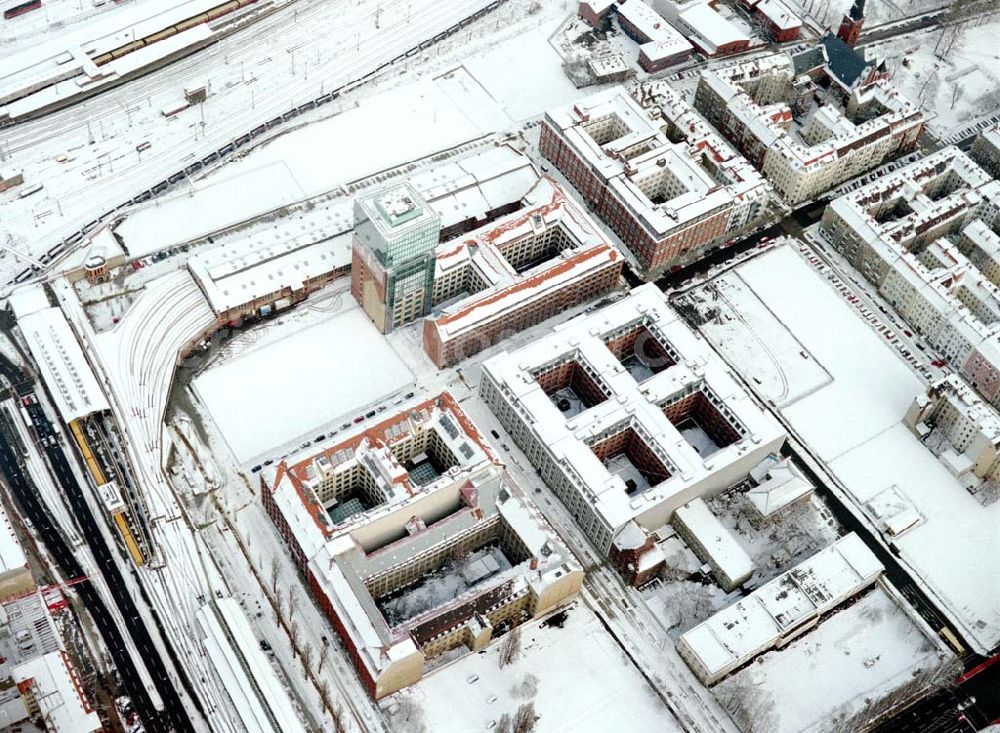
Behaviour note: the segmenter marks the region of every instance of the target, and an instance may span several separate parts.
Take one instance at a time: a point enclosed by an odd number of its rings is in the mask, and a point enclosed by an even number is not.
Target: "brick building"
[[[759,221],[766,211],[770,188],[760,175],[720,137],[666,84],[654,82],[639,89],[637,100],[622,87],[602,91],[576,103],[547,112],[541,129],[540,150],[552,161],[628,248],[645,277],[653,278],[668,269],[698,259],[708,247],[718,244]]]
[[[484,439],[448,392],[398,413],[340,443],[330,443],[266,469],[261,476],[262,502],[319,604],[343,643],[367,690],[376,700],[420,680],[426,660],[464,645],[474,651],[523,621],[540,616],[577,594],[584,572],[509,476]],[[430,574],[448,577],[455,588],[453,597],[421,592]]]

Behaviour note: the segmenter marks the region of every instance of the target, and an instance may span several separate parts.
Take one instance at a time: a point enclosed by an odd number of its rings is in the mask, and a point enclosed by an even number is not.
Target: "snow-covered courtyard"
[[[748,290],[726,289],[728,293],[751,295],[767,308],[763,313],[747,297],[729,302],[734,313],[759,315],[742,323],[747,332],[733,340],[730,327],[719,328],[717,317],[701,326],[703,334],[726,356],[736,353],[734,343],[753,343],[753,333],[772,333],[780,322],[833,379],[827,384],[785,404],[779,412],[809,450],[828,464],[860,514],[877,495],[892,486],[926,521],[893,541],[902,559],[967,637],[987,650],[1000,642],[1000,589],[987,580],[995,573],[988,558],[1000,553],[1000,504],[983,507],[902,422],[905,411],[926,386],[806,262],[792,246],[782,246],[763,254],[717,279],[724,281],[743,280]],[[731,363],[754,388],[759,365],[775,358],[774,353],[763,346]],[[777,362],[784,373],[814,368],[796,353]],[[718,310],[720,304],[703,293],[703,302]]]
[[[587,605],[581,603],[550,621],[521,626],[519,651],[508,666],[499,666],[504,639],[498,640],[480,654],[469,654],[435,671],[414,686],[389,698],[383,705],[395,733],[471,733],[491,730],[505,713],[513,717],[520,706],[531,704],[538,719],[535,730],[550,733],[606,733],[611,730],[626,733],[678,733],[682,729]]]
[[[767,653],[714,688],[716,696],[741,724],[745,733],[818,733],[862,715],[895,692],[905,699],[907,685],[924,676],[944,682],[955,658],[923,623],[915,620],[899,607],[899,595],[878,586],[849,607],[836,613],[817,628],[782,650]]]

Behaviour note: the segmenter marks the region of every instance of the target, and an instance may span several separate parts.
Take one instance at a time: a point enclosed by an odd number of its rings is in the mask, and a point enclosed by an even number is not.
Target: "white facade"
[[[900,95],[890,83],[880,80],[850,89],[844,103],[828,91],[822,105],[811,104],[816,87],[808,76],[797,74],[795,61],[791,55],[780,53],[772,56],[757,58],[702,72],[694,105],[762,170],[767,179],[788,202],[794,204],[807,201],[842,182],[874,167],[902,149],[914,144],[923,126],[923,116],[919,109]],[[800,132],[792,122],[797,116],[801,123]]]
[[[1000,405],[1000,289],[994,281],[1000,273],[996,254],[1000,251],[1000,184],[958,149],[950,146],[833,201],[825,210],[820,231],[871,282],[904,319],[994,406]]]
[[[748,580],[752,575],[754,568],[751,558],[732,534],[710,510],[703,499],[698,498],[675,510],[673,523],[678,532],[700,559],[709,564],[717,581],[725,591],[730,592]]]
[[[675,509],[699,497],[715,494],[742,480],[765,456],[779,449],[786,437],[781,427],[740,388],[720,359],[684,325],[654,284],[635,289],[628,297],[591,314],[576,318],[518,351],[500,354],[484,363],[480,394],[596,546],[607,553],[616,534],[633,519],[648,532],[668,523]],[[568,392],[555,382],[570,371],[579,382]],[[601,399],[584,403],[575,389],[600,391]],[[560,388],[550,396],[540,382]]]

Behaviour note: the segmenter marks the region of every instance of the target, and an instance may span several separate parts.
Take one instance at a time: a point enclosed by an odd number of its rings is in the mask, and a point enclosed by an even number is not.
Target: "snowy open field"
[[[231,360],[210,368],[194,381],[194,388],[239,461],[246,462],[284,444],[309,438],[328,423],[348,421],[382,398],[412,383],[413,375],[361,310],[356,307],[245,352]]]
[[[996,113],[1000,104],[1000,73],[998,67],[1000,52],[996,42],[1000,29],[1000,18],[993,18],[988,24],[933,32],[926,35],[876,44],[878,57],[887,59],[891,81],[910,99],[924,110],[928,117],[928,127],[937,134],[945,135],[984,116]]]
[[[774,733],[797,733],[826,731],[837,714],[853,714],[863,709],[866,697],[876,700],[910,681],[916,669],[935,669],[952,656],[927,636],[930,630],[920,626],[897,606],[892,597],[879,586],[848,608],[841,610],[783,650],[767,653],[750,665],[719,684],[714,691],[724,706],[740,701],[751,709],[759,729]]]
[[[1000,553],[1000,502],[984,508],[900,422],[914,397],[926,387],[879,338],[789,246],[770,251],[738,267],[738,274],[769,311],[767,318],[779,320],[833,378],[831,383],[781,409],[781,414],[805,444],[829,466],[859,508],[892,485],[926,520],[894,541],[901,554],[965,637],[983,651],[1000,643],[1000,586],[991,581],[995,576],[994,558]],[[763,351],[735,364],[738,370],[753,373],[745,364],[771,358]],[[802,367],[800,356],[783,365],[786,371]],[[773,324],[752,324],[753,329],[773,328]],[[749,312],[739,300],[733,306],[741,312]],[[715,334],[707,329],[704,334],[714,343]]]
[[[949,0],[873,0],[866,5],[866,24],[873,25],[888,22],[949,5]],[[786,0],[786,4],[807,12],[823,26],[837,28],[841,19],[852,7],[854,0]]]
[[[391,711],[390,724],[397,733],[485,733],[505,713],[513,715],[519,705],[532,701],[539,719],[535,730],[547,733],[670,733],[681,731],[666,708],[587,606],[579,603],[569,611],[564,627],[529,624],[521,627],[521,649],[517,659],[502,669],[498,666],[501,640],[493,644],[482,654],[470,654],[430,674],[414,686],[389,698],[384,707]]]

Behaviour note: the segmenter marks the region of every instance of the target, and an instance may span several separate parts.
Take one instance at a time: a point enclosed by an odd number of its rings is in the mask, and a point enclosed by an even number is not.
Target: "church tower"
[[[843,18],[837,36],[853,49],[856,45],[865,20],[864,14],[865,10],[865,0],[855,0],[849,12]]]

